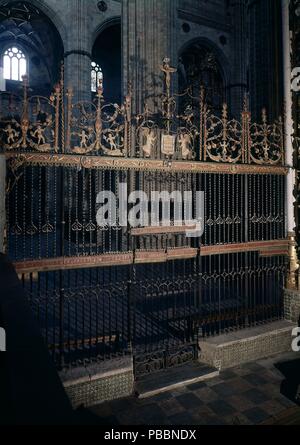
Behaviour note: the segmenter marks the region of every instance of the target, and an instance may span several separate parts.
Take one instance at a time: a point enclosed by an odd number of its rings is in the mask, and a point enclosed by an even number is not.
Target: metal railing
[[[146,103],[142,113],[133,115],[131,88],[122,105],[105,104],[100,84],[94,103],[73,103],[73,91],[64,92],[63,79],[50,98],[28,97],[28,79],[24,78],[24,93],[22,100],[8,94],[1,95],[0,140],[7,159],[7,219],[6,230],[7,252],[14,262],[57,367],[77,366],[86,362],[109,359],[115,355],[133,353],[141,373],[153,369],[148,360],[159,367],[195,357],[198,337],[218,334],[247,327],[281,318],[283,285],[287,269],[288,244],[285,229],[285,177],[288,170],[284,164],[283,130],[281,117],[275,123],[268,123],[266,111],[262,113],[262,123],[252,123],[246,100],[240,119],[232,118],[225,103],[219,116],[207,107],[203,89],[199,98],[192,97],[189,88],[181,95],[171,95],[170,83],[173,70],[166,58],[161,66],[165,80],[165,90],[157,110],[150,110]],[[205,191],[204,233],[200,241],[201,248],[182,233],[172,232],[172,223],[160,233],[147,233],[147,227],[141,227],[140,236],[134,237],[128,227],[99,225],[96,219],[97,206],[96,197],[99,192],[109,190],[120,198],[119,183],[128,184],[128,191],[141,190],[149,196],[152,191],[191,191],[194,205],[197,191]]]

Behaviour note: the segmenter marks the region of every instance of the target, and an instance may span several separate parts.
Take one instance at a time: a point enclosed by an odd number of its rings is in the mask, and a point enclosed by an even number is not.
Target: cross
[[[161,71],[165,73],[165,79],[167,90],[168,91],[170,90],[171,84],[171,74],[177,72],[177,69],[170,66],[170,59],[166,57],[163,59],[163,63],[160,67]]]

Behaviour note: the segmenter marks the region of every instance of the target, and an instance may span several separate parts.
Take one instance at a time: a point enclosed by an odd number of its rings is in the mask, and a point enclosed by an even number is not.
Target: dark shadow
[[[135,77],[139,80],[142,87],[136,94],[137,103],[141,103],[140,104],[142,108],[138,111],[142,112],[144,111],[143,108],[145,104],[153,104],[150,107],[150,111],[157,110],[160,106],[162,97],[160,91],[162,93],[164,86],[163,76],[158,66],[157,72],[152,72],[146,60],[138,56],[132,57],[130,59],[130,71],[129,80],[132,81]]]
[[[105,102],[120,103],[122,98],[121,89],[121,24],[114,24],[104,29],[99,35],[94,44],[92,53],[93,61],[99,65],[103,74],[103,83]]]
[[[295,403],[300,406],[300,358],[285,362],[280,362],[274,365],[282,374],[286,378],[282,381],[280,390],[282,395],[283,395],[287,398]],[[298,321],[298,326],[300,326],[300,317]]]
[[[86,425],[95,426],[111,426],[116,425],[116,420],[114,417],[110,418],[102,418],[99,416],[93,413],[90,408],[85,408],[84,406],[80,406],[75,412],[76,419],[76,423],[77,425],[81,425],[88,426]]]
[[[218,111],[222,110],[222,104],[226,101],[225,78],[222,67],[214,50],[200,41],[192,43],[180,54],[178,64],[178,75],[179,91],[181,92],[189,88],[193,97],[199,98],[201,89],[201,87],[205,87],[206,100],[209,105],[214,111]]]
[[[77,411],[73,411],[57,372],[51,360],[46,346],[40,332],[39,327],[32,313],[22,287],[13,266],[5,255],[0,254],[0,281],[1,285],[0,304],[0,326],[6,330],[6,352],[0,352],[0,425],[67,425],[99,423],[99,419],[94,419],[93,414],[83,416]]]

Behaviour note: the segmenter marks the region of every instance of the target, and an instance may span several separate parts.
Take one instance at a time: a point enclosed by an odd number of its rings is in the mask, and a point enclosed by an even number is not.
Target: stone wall
[[[284,293],[284,315],[286,320],[289,320],[295,323],[299,323],[300,321],[300,292],[298,291],[286,289]]]
[[[291,347],[292,339],[292,330],[296,324],[285,321],[280,321],[267,325],[263,325],[256,328],[252,328],[242,331],[199,341],[200,353],[199,360],[220,370],[240,365],[249,362],[258,360],[269,356],[292,351]]]
[[[69,370],[61,371],[60,376],[68,396],[74,409],[80,406],[91,406],[106,401],[112,400],[129,396],[133,394],[134,388],[133,364],[131,356],[127,356],[119,358],[113,359],[97,364],[76,368]]]
[[[283,99],[282,92],[283,82],[282,75],[283,71],[282,60],[281,12],[281,0],[248,0],[247,17],[249,41],[249,78],[250,100],[251,110],[255,120],[261,117],[261,109],[265,106],[271,120],[277,118],[282,112]]]
[[[173,65],[177,65],[178,55],[188,45],[196,40],[205,44],[215,52],[223,68],[229,97],[232,101],[233,107],[240,108],[246,84],[245,76],[247,61],[245,22],[245,0],[239,0],[233,3],[216,0],[207,2],[203,0],[106,0],[104,7],[99,9],[99,0],[32,0],[30,3],[38,7],[52,22],[61,37],[63,43],[66,75],[66,86],[74,88],[78,99],[90,98],[90,66],[93,45],[99,34],[106,26],[119,20],[122,27],[123,89],[126,93],[128,81],[132,81],[134,85],[135,102],[138,108],[142,106],[143,99],[152,81],[156,81],[155,75],[159,74],[159,66],[163,57],[169,56]],[[161,89],[158,78],[154,93],[159,93]],[[0,5],[8,1],[0,0]]]

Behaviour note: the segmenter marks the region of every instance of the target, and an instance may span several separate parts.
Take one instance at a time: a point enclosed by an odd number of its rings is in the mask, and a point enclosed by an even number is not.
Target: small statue
[[[123,147],[124,139],[120,134],[118,130],[110,130],[112,131],[108,131],[108,135],[103,135],[104,140],[109,144],[109,148],[104,146],[105,145],[101,145],[103,151],[105,155],[117,157],[118,156],[123,156],[122,147]]]
[[[7,141],[8,144],[12,143],[12,145],[15,141],[15,139],[18,135],[18,132],[13,128],[12,128],[10,124],[9,124],[5,130],[3,131],[8,134]]]
[[[192,120],[194,116],[194,113],[191,105],[188,105],[185,110],[183,116],[181,116],[182,120],[184,121],[186,125],[188,125],[192,126],[193,124]]]
[[[86,133],[85,130],[82,130],[81,134],[79,135],[80,137],[80,148],[87,148],[87,144],[89,139],[89,137]]]
[[[181,133],[178,139],[180,147],[182,159],[185,160],[190,158],[191,156],[192,151],[191,148],[191,136],[187,133]]]
[[[46,143],[44,133],[44,129],[40,126],[42,125],[38,125],[37,129],[33,132],[31,132],[31,135],[36,138],[38,139],[38,145],[41,145]]]
[[[105,139],[109,144],[110,146],[110,150],[117,150],[117,147],[115,139],[116,139],[116,135],[115,137],[110,131],[107,137],[105,135]]]
[[[155,145],[156,139],[156,135],[154,129],[147,128],[143,128],[141,134],[143,143],[142,146],[142,152],[143,150],[144,157],[148,158],[150,157]]]

